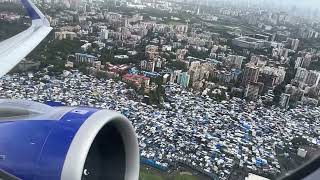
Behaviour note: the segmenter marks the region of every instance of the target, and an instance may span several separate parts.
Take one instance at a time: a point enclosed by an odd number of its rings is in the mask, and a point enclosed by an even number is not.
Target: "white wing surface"
[[[22,3],[32,20],[32,25],[26,30],[9,39],[0,42],[0,78],[7,73],[13,68],[25,57],[49,34],[52,29],[49,24],[48,20],[46,18],[36,6],[29,0],[21,0]]]

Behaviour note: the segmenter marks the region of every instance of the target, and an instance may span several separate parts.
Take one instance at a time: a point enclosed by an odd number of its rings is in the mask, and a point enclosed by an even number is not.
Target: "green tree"
[[[96,75],[97,78],[100,79],[107,79],[108,77],[106,73],[99,71],[98,71]]]
[[[23,31],[29,27],[23,23],[23,20],[12,22],[4,21],[0,20],[0,41],[4,40],[17,34]],[[1,9],[0,11],[1,13]]]
[[[207,51],[198,51],[198,50],[191,47],[190,49],[189,47],[189,50],[187,54],[188,56],[197,57],[195,58],[205,59],[209,57],[209,53],[211,52]]]
[[[176,60],[174,61],[170,61],[168,65],[170,67],[178,70],[182,70],[184,72],[188,71],[188,69],[185,63],[181,61]]]

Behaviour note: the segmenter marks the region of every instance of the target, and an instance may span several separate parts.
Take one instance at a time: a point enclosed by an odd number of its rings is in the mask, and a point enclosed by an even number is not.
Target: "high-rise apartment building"
[[[246,64],[244,71],[242,82],[244,86],[246,86],[250,83],[253,82],[251,83],[256,83],[258,80],[259,72],[259,68],[256,66],[252,64],[248,63],[249,64]]]

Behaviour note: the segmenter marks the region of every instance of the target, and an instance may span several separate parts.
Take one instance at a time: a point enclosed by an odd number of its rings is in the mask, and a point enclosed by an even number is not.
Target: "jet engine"
[[[21,100],[0,100],[0,172],[4,172],[9,176],[24,180],[137,180],[139,173],[139,154],[137,137],[133,127],[126,117],[116,112],[99,109],[79,107],[55,107],[31,101]]]

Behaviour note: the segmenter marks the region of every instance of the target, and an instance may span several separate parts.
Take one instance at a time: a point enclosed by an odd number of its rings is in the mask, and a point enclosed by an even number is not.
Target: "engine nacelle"
[[[128,180],[138,180],[139,172],[139,154],[137,137],[134,129],[130,122],[122,115],[113,111],[97,109],[77,107],[54,107],[30,101],[18,100],[0,100],[0,169],[1,169],[23,180]]]

